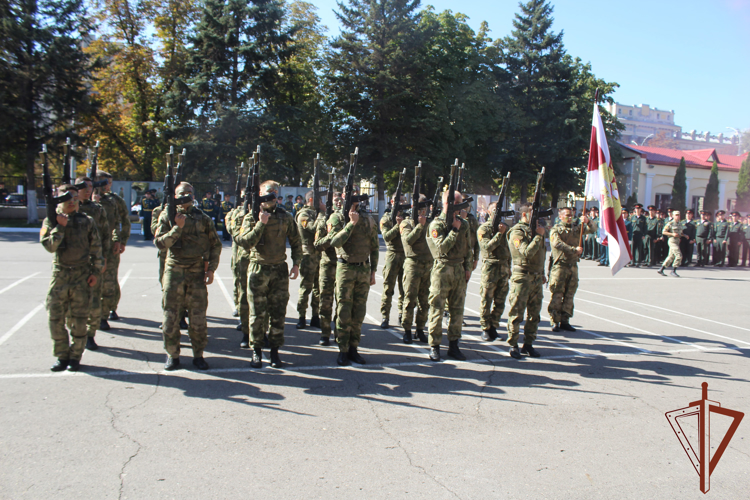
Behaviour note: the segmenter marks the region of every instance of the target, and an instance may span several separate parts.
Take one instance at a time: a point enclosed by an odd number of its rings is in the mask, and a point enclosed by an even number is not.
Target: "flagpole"
[[[586,182],[584,192],[584,199],[582,213],[582,217],[586,217],[586,212],[587,196],[586,196],[588,180],[588,173],[586,177]],[[578,246],[582,248],[582,242],[584,231],[584,225],[585,224],[581,223],[581,231],[579,237],[579,244]],[[594,106],[598,105],[598,99],[599,89],[597,88],[595,92]],[[591,155],[591,150],[590,153]]]

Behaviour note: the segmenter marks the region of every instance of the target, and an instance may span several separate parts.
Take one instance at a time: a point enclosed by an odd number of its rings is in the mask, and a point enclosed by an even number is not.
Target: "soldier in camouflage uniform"
[[[101,242],[102,254],[105,255],[110,252],[111,238],[105,209],[98,203],[91,200],[91,196],[93,192],[93,184],[91,179],[87,177],[76,178],[76,186],[78,189],[78,196],[79,204],[78,211],[87,215],[94,220]],[[98,346],[94,338],[97,330],[101,323],[101,304],[102,282],[101,278],[97,280],[96,284],[90,290],[91,299],[89,309],[89,313],[86,348],[90,350],[97,350]],[[104,269],[106,269],[106,260],[104,263]],[[69,321],[69,326],[72,326]]]
[[[510,280],[509,302],[510,308],[508,318],[508,336],[507,341],[510,346],[510,355],[516,359],[520,359],[523,353],[533,357],[541,356],[533,347],[533,343],[536,338],[543,297],[543,286],[546,281],[544,274],[544,265],[546,249],[544,239],[545,230],[541,223],[533,230],[529,225],[533,204],[525,203],[520,206],[521,220],[510,231],[508,237],[509,247],[513,263],[513,268]],[[523,349],[519,352],[518,341],[520,334],[520,325],[524,318],[526,312]]]
[[[40,242],[47,251],[54,254],[52,278],[47,296],[46,306],[49,313],[49,325],[51,337],[53,341],[53,354],[58,360],[51,368],[52,372],[66,370],[77,371],[85,348],[90,304],[90,294],[101,274],[104,264],[101,248],[101,239],[93,219],[78,211],[77,191],[73,186],[66,184],[59,187],[58,196],[69,192],[73,195],[71,199],[58,205],[56,220],[57,225],[53,228],[49,220],[45,219],[40,234]],[[64,321],[68,314],[72,317],[72,326],[70,330],[71,341]]]
[[[387,249],[383,272],[383,291],[381,301],[381,311],[382,321],[380,326],[385,329],[389,327],[389,318],[392,300],[397,284],[399,291],[398,307],[399,315],[399,321],[401,321],[401,312],[403,305],[404,290],[403,285],[403,269],[405,258],[404,250],[399,231],[399,226],[404,219],[402,212],[397,213],[395,225],[391,218],[391,212],[383,214],[380,220],[381,233]],[[397,210],[397,206],[403,201],[392,199],[393,210]]]
[[[405,253],[405,260],[403,274],[403,284],[405,292],[401,316],[404,332],[403,339],[404,343],[409,344],[413,343],[411,330],[414,322],[414,309],[417,308],[416,321],[416,335],[419,341],[427,343],[428,339],[423,331],[428,318],[429,304],[430,275],[434,260],[426,241],[427,229],[426,207],[420,210],[417,224],[410,216],[402,221],[399,226],[400,235]],[[427,202],[426,195],[420,195],[419,202]]]
[[[184,310],[188,310],[189,324],[188,332],[193,352],[193,365],[201,371],[210,368],[204,358],[204,350],[207,344],[207,326],[206,313],[208,304],[207,286],[213,282],[215,270],[218,268],[222,247],[212,219],[194,206],[193,187],[185,181],[176,186],[175,194],[177,198],[189,196],[189,202],[178,205],[174,222],[170,221],[167,209],[161,213],[155,239],[156,248],[168,250],[163,281],[163,298],[162,302],[164,313],[162,328],[165,351],[168,355],[164,370],[170,371],[180,368],[180,319]]]
[[[484,254],[480,286],[480,323],[483,331],[482,339],[490,342],[496,339],[498,335],[497,329],[500,325],[500,319],[505,307],[505,302],[509,289],[508,281],[510,276],[511,261],[507,238],[508,226],[501,221],[497,228],[492,227],[492,214],[495,210],[497,203],[491,203],[488,209],[490,219],[478,228],[478,242]]]
[[[666,223],[662,232],[664,236],[668,237],[667,243],[669,248],[669,253],[658,272],[658,274],[665,276],[664,269],[672,265],[673,269],[670,275],[675,277],[679,277],[675,270],[680,266],[682,259],[682,255],[680,249],[680,241],[683,237],[683,226],[680,219],[680,212],[677,210],[672,211],[673,217],[670,221]]]
[[[327,232],[327,221],[324,216],[318,221],[314,243],[315,247],[321,254],[319,273],[319,284],[320,298],[319,313],[321,333],[319,344],[325,346],[330,345],[331,327],[332,321],[336,279],[337,258],[335,248],[331,247],[330,242],[332,235]],[[342,204],[341,193],[333,193],[333,205],[335,210],[340,211]]]
[[[250,348],[250,306],[247,287],[248,279],[248,271],[250,264],[250,253],[238,242],[243,232],[243,224],[247,214],[244,209],[244,205],[240,204],[227,218],[229,228],[233,241],[233,246],[237,248],[234,257],[234,267],[233,271],[236,285],[236,306],[238,309],[240,321],[239,325],[242,335],[240,346],[242,348]],[[267,313],[263,322],[264,341],[267,330],[268,320]]]
[[[129,209],[125,201],[118,195],[111,192],[112,182],[112,176],[104,171],[98,169],[96,180],[104,180],[108,181],[107,185],[99,188],[100,202],[104,208],[107,216],[109,229],[112,235],[112,244],[108,253],[104,255],[107,265],[103,276],[101,305],[102,311],[100,329],[105,331],[110,329],[107,319],[118,320],[117,309],[121,297],[118,275],[120,260],[120,256],[125,250],[127,242],[130,236],[131,224],[129,218]]]
[[[433,361],[440,361],[440,347],[442,339],[442,317],[447,300],[450,316],[448,330],[449,349],[448,356],[458,360],[467,359],[461,352],[458,345],[460,339],[467,283],[473,268],[474,255],[470,246],[469,223],[454,212],[452,221],[446,220],[449,191],[445,191],[442,197],[443,209],[440,215],[430,223],[427,241],[435,261],[431,273],[429,303],[429,341],[431,348],[429,357]],[[461,195],[457,190],[454,194],[454,203],[459,204],[463,200]]]
[[[319,214],[325,213],[325,205],[321,203],[321,207],[314,207],[314,200],[313,191],[309,191],[306,195],[307,204],[297,212],[295,218],[302,243],[303,254],[300,269],[301,280],[297,308],[299,319],[296,328],[301,329],[306,328],[306,312],[309,296],[313,295],[310,302],[311,310],[310,327],[320,328],[319,309],[320,296],[319,283],[319,273],[321,254],[315,247],[314,243]]]
[[[167,253],[167,249],[158,249],[159,269],[159,279],[160,285],[163,291],[163,284],[162,282],[164,271]],[[163,210],[163,206],[160,205],[154,209],[152,213],[151,232],[155,235],[157,230],[159,226],[159,219],[161,214]]]
[[[351,361],[361,364],[366,362],[358,352],[361,335],[361,329],[366,313],[366,307],[370,286],[375,284],[375,277],[379,256],[379,246],[376,223],[364,209],[360,209],[361,203],[353,201],[349,216],[349,223],[345,222],[344,213],[334,212],[329,218],[326,228],[331,237],[330,245],[336,249],[337,260],[335,294],[337,304],[336,339],[339,349],[337,364],[344,366],[349,365]]]
[[[260,195],[275,194],[273,201],[262,203],[258,222],[251,212],[245,215],[237,243],[249,253],[249,263],[247,273],[247,299],[249,306],[249,320],[252,338],[253,354],[251,364],[253,368],[262,368],[262,348],[265,343],[266,317],[270,323],[269,342],[271,350],[271,367],[282,368],[282,363],[279,356],[279,348],[284,345],[284,328],[287,304],[289,300],[289,279],[297,279],[299,272],[299,265],[302,255],[302,243],[293,216],[277,204],[279,185],[275,181],[267,180],[260,185]],[[286,243],[288,239],[291,249],[293,266],[290,272],[286,259]]]
[[[564,207],[559,210],[560,223],[555,225],[550,232],[550,242],[552,255],[551,268],[549,276],[549,288],[551,296],[548,308],[548,312],[554,324],[553,331],[557,332],[561,330],[574,332],[575,328],[570,325],[569,319],[573,316],[574,306],[573,300],[578,287],[578,262],[583,248],[578,246],[582,228],[580,224],[572,224],[572,208]],[[584,234],[596,232],[595,223],[584,216],[581,220]]]

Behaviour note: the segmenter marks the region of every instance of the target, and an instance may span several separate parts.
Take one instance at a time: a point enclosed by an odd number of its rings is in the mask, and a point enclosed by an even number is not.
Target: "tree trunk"
[[[36,194],[35,171],[36,149],[34,148],[33,131],[28,131],[27,136],[26,163],[26,184],[25,191],[27,202],[27,224],[34,224],[38,222],[38,218]]]

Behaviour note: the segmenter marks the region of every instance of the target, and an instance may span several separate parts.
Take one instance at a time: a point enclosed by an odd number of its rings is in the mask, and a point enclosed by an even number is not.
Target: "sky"
[[[675,123],[685,132],[692,130],[734,135],[728,127],[742,130],[750,129],[750,0],[631,0],[624,2],[609,0],[559,0],[550,2],[554,9],[553,32],[564,31],[563,42],[568,53],[592,64],[592,70],[597,77],[620,85],[613,96],[616,102],[627,105],[649,104],[653,108],[675,111]],[[517,0],[435,0],[423,2],[423,6],[432,5],[436,11],[451,10],[468,16],[470,26],[476,31],[483,20],[488,22],[493,40],[511,34],[513,18],[519,10]],[[336,0],[307,0],[317,7],[322,23],[328,27],[330,37],[339,33],[339,26],[333,10],[337,8]]]

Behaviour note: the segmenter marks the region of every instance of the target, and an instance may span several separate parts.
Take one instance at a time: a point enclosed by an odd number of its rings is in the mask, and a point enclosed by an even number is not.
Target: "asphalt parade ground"
[[[134,233],[120,264],[120,321],[111,321],[112,331],[96,333],[100,350],[84,354],[80,373],[48,371],[54,361],[44,306],[52,260],[33,233],[0,233],[0,498],[183,499],[234,498],[517,498],[540,499],[700,498],[747,499],[750,491],[750,419],[744,419],[711,476],[711,490],[706,496],[699,491],[699,478],[664,414],[701,399],[701,383],[708,382],[708,398],[730,409],[750,413],[750,273],[748,269],[680,268],[681,279],[656,275],[656,269],[624,269],[617,276],[589,261],[581,262],[573,332],[551,332],[544,305],[537,346],[543,358],[513,360],[501,338],[488,344],[479,340],[479,267],[469,280],[462,348],[468,360],[430,363],[425,343],[402,344],[394,297],[390,330],[380,329],[381,276],[370,292],[360,351],[368,365],[339,368],[336,364],[337,348],[318,346],[318,329],[296,330],[298,280],[291,282],[281,369],[250,369],[250,351],[240,349],[232,302],[231,250],[226,241],[216,281],[209,288],[207,372],[193,370],[187,332],[183,332],[182,370],[166,373],[161,338],[161,300],[155,247]],[[715,452],[732,419],[711,414],[711,451]],[[684,433],[698,447],[698,417],[684,420]],[[500,331],[504,340],[506,311]]]

